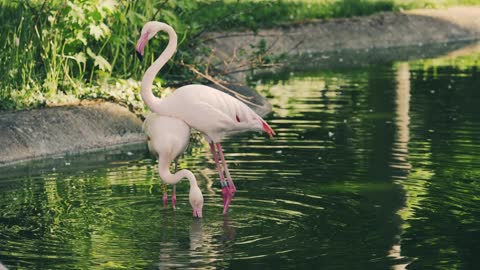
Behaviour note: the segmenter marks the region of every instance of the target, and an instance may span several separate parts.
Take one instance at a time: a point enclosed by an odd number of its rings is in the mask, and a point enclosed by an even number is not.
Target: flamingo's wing
[[[200,131],[202,131],[201,128],[202,127],[207,130],[211,130],[217,132],[221,132],[225,130],[231,129],[236,123],[226,114],[208,103],[199,101],[195,103],[192,107],[194,110],[194,116],[191,116],[191,121],[196,122],[191,124],[193,127],[197,126]]]

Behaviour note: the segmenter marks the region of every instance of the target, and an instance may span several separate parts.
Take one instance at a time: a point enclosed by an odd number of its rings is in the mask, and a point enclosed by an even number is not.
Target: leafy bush
[[[87,98],[101,98],[124,102],[134,107],[141,106],[138,83],[144,70],[152,62],[166,42],[167,36],[163,35],[149,43],[143,65],[135,59],[134,47],[141,28],[146,21],[153,20],[163,21],[173,26],[179,37],[179,47],[173,61],[169,62],[158,78],[163,78],[166,85],[174,85],[198,80],[197,75],[186,69],[185,65],[198,66],[197,70],[205,70],[205,66],[198,65],[198,56],[205,53],[201,47],[201,34],[206,31],[228,30],[233,28],[257,30],[261,27],[270,27],[290,22],[301,22],[313,19],[365,15],[376,12],[429,5],[432,0],[268,0],[261,1],[253,0],[140,0],[130,1],[108,0],[0,0],[0,75],[0,109],[18,109],[74,101]],[[273,59],[261,55],[266,44],[261,44],[252,56],[268,63]],[[479,4],[480,0],[444,0],[443,4]],[[117,100],[126,96],[120,93],[129,93],[127,100]],[[158,86],[163,81],[157,79]]]

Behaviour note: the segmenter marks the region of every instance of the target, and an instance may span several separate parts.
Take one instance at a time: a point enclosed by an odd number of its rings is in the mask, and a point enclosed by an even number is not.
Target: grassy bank
[[[141,27],[148,20],[160,20],[171,24],[178,33],[180,43],[178,52],[159,77],[155,90],[160,91],[160,83],[166,86],[192,82],[200,79],[180,63],[194,65],[201,72],[205,67],[196,63],[196,56],[202,54],[200,35],[206,31],[219,31],[233,29],[256,29],[290,23],[299,23],[315,19],[368,15],[377,12],[416,8],[437,8],[451,5],[468,4],[480,4],[480,0],[288,0],[245,1],[225,0],[205,0],[197,1],[175,0],[155,1],[151,0],[121,1],[40,0],[12,1],[0,0],[0,75],[0,110],[19,109],[71,102],[84,99],[105,99],[128,104],[134,110],[143,111],[143,104],[139,99],[139,81],[145,69],[165,44],[166,36],[154,40],[146,49],[147,60],[142,64],[135,59],[134,46]]]

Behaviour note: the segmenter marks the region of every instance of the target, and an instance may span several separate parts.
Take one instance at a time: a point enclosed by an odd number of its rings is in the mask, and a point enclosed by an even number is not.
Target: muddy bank
[[[146,144],[146,137],[142,130],[142,120],[126,108],[116,104],[105,102],[85,103],[79,106],[62,106],[24,111],[6,112],[0,112],[0,144],[2,148],[0,152],[0,166],[9,165],[21,161],[40,158],[48,156],[70,154],[129,144]],[[250,88],[237,84],[226,84],[228,89],[215,85],[211,86],[234,96],[242,100],[260,115],[265,115],[271,111],[271,106],[266,99]]]
[[[480,39],[480,7],[454,7],[443,10],[416,10],[405,12],[392,12],[375,14],[371,16],[342,19],[323,20],[271,29],[260,30],[257,34],[250,32],[209,33],[204,36],[207,45],[212,51],[213,64],[218,68],[234,74],[238,80],[244,80],[243,73],[235,73],[234,71],[245,68],[248,64],[244,56],[255,50],[262,40],[266,42],[268,52],[276,55],[285,54],[288,60],[324,53],[345,50],[363,50],[367,49],[371,52],[380,49],[410,46],[422,46],[428,44],[476,40]]]
[[[0,143],[1,147],[0,166],[17,161],[42,157],[50,155],[73,153],[94,149],[146,141],[141,129],[142,121],[127,109],[114,103],[94,103],[78,106],[69,106],[13,112],[6,112],[0,113]]]

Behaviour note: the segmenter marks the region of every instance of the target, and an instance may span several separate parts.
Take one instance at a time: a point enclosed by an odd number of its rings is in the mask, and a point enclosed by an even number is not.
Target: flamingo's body
[[[164,183],[176,185],[183,177],[188,179],[190,183],[189,201],[193,209],[193,215],[196,217],[202,217],[203,200],[203,196],[198,186],[195,176],[189,171],[184,169],[172,174],[169,169],[171,162],[183,153],[188,145],[190,136],[190,129],[188,125],[180,119],[163,116],[153,113],[148,116],[144,122],[144,130],[148,137],[148,146],[150,151],[154,154],[158,156],[158,168],[159,174]],[[172,197],[172,202],[175,208],[175,187]],[[164,195],[164,204],[167,198]]]
[[[149,108],[155,113],[180,119],[184,121],[190,126],[202,132],[210,143],[211,151],[214,157],[221,181],[224,200],[224,213],[226,213],[230,202],[236,190],[226,164],[220,143],[225,136],[247,131],[265,131],[271,137],[275,134],[273,130],[262,118],[246,105],[237,99],[216,89],[202,85],[189,85],[181,87],[165,99],[156,98],[152,92],[152,83],[157,73],[174,54],[177,44],[177,37],[175,31],[169,25],[159,22],[149,22],[144,26],[136,48],[139,58],[143,57],[144,49],[149,39],[153,38],[158,31],[166,31],[169,36],[169,42],[166,48],[153,64],[147,70],[141,83],[141,94],[142,98]],[[222,169],[218,159],[217,151],[223,165]],[[224,172],[226,176],[228,181],[225,181]]]
[[[187,85],[178,89],[162,101],[161,105],[154,110],[159,114],[169,116],[181,119],[190,126],[203,133],[207,138],[209,142],[220,143],[225,136],[248,131],[265,131],[272,135],[273,131],[264,120],[246,105],[237,99],[227,94],[210,87],[202,85]]]

